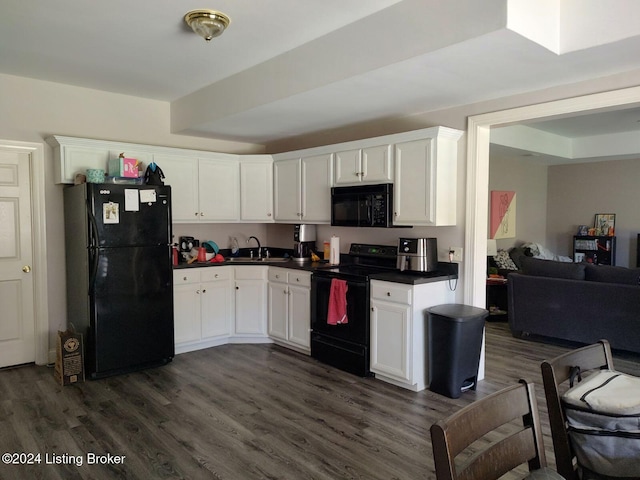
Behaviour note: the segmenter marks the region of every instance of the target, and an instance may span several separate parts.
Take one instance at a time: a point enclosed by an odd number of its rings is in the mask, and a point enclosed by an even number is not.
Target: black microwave
[[[393,226],[393,184],[378,184],[370,185],[335,187],[331,188],[331,226],[368,227],[381,227],[385,228]]]

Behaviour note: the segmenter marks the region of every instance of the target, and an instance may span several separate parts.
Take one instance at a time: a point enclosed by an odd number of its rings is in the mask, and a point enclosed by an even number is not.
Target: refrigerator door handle
[[[90,260],[89,283],[89,295],[93,294],[97,272],[99,259],[98,236],[98,230],[96,220],[90,209],[88,211],[89,221],[91,228],[88,251]]]

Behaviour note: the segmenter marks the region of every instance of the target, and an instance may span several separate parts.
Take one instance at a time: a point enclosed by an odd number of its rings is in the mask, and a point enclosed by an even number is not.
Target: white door
[[[35,337],[34,288],[31,270],[33,260],[31,230],[30,154],[25,152],[0,151],[0,303],[2,310],[0,317],[0,367],[35,362]]]

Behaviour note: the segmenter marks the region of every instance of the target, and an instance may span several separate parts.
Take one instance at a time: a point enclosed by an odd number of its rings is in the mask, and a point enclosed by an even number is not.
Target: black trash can
[[[476,386],[481,350],[484,325],[484,321],[489,312],[485,309],[461,304],[442,304],[427,309],[428,315],[427,333],[428,337],[428,355],[429,389],[450,398],[459,398],[462,392],[471,389],[475,390]]]

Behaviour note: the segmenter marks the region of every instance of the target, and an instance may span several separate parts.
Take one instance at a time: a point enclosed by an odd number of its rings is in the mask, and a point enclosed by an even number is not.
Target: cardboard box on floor
[[[58,331],[56,350],[56,358],[54,375],[57,381],[63,386],[75,383],[83,382],[85,380],[84,367],[83,342],[82,335],[70,330],[65,331]]]

